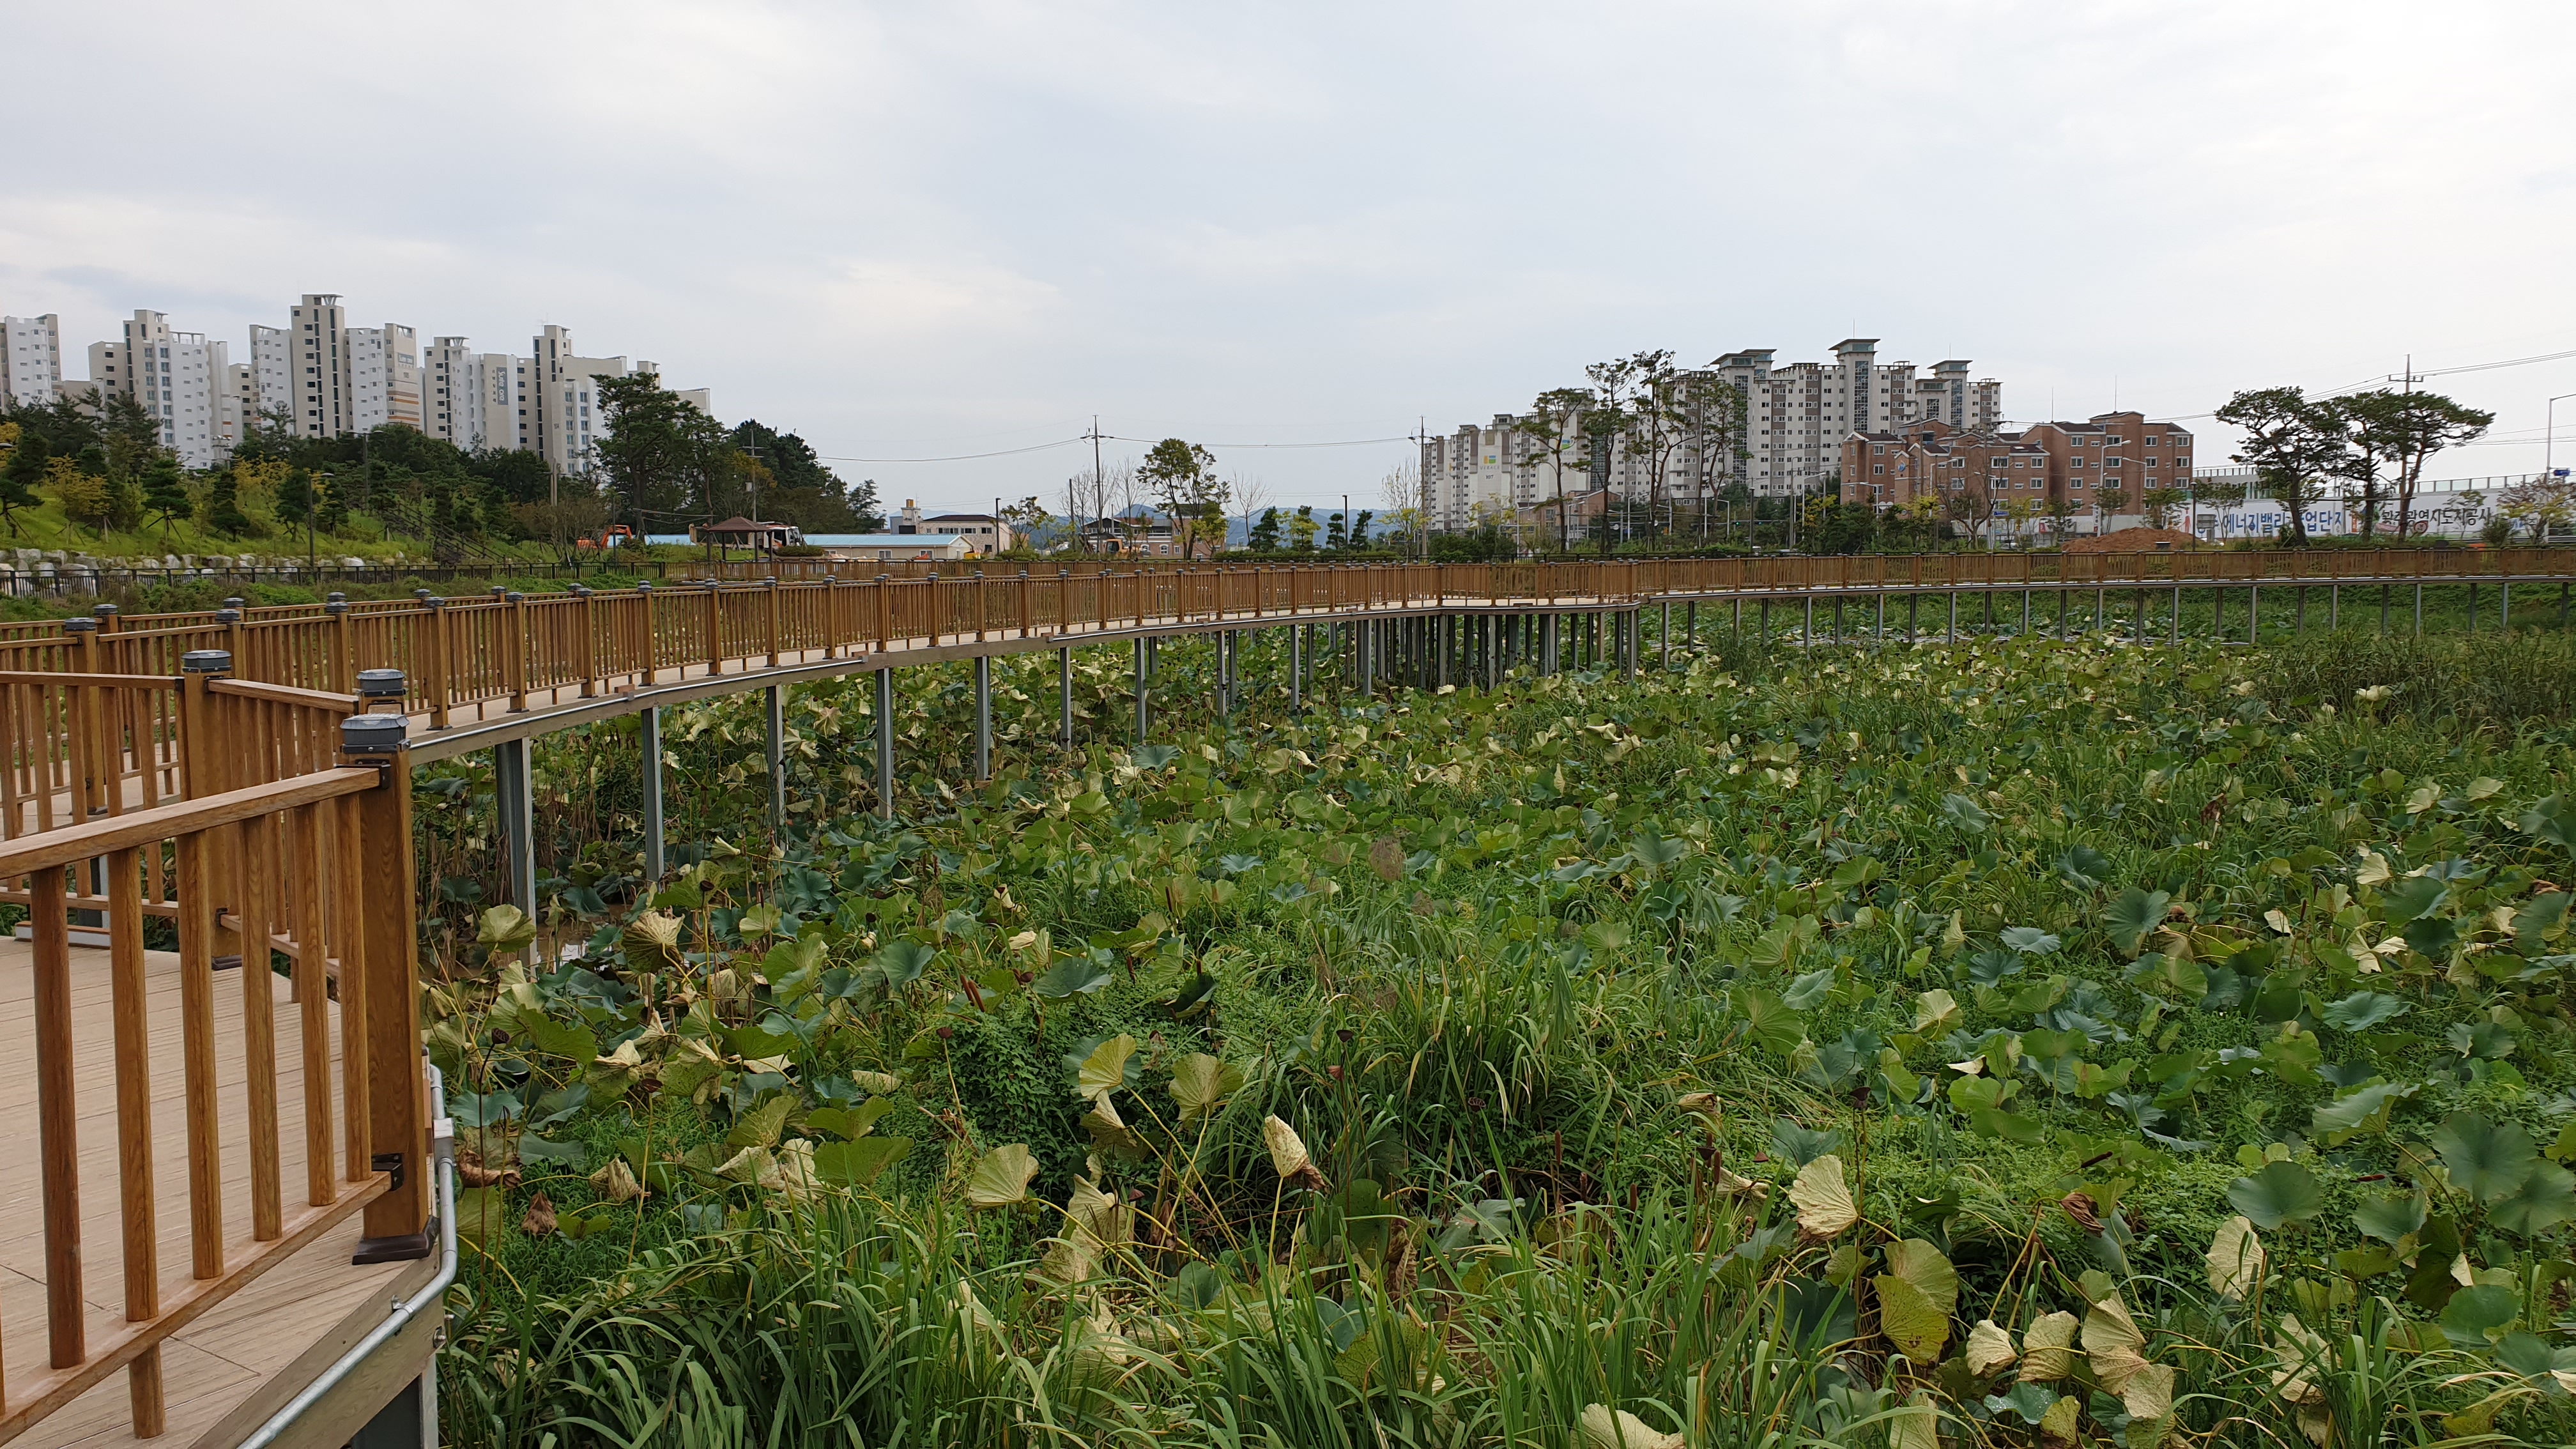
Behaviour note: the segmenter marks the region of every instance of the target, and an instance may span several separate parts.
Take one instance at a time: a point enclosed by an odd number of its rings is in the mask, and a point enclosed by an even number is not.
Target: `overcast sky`
[[[1369,496],[1409,444],[1290,450],[1225,445],[1388,439],[1510,411],[1604,356],[1663,346],[1694,362],[1749,345],[1812,360],[1852,333],[1882,338],[1881,360],[1969,357],[2019,421],[2128,407],[2188,418],[2247,385],[2345,386],[2375,376],[2576,350],[2576,137],[2563,94],[2576,5],[2558,3],[2015,3],[1020,5],[38,3],[0,0],[9,142],[0,172],[0,313],[63,315],[68,368],[138,306],[234,344],[310,290],[341,293],[353,324],[394,321],[518,353],[541,322],[568,325],[585,353],[655,359],[673,386],[712,386],[719,414],[794,429],[835,459],[904,459],[1035,447],[1083,432],[1199,439],[1283,503]],[[2428,384],[2496,410],[2501,438],[2436,462],[2441,477],[2537,469],[2545,397],[2576,390],[2572,360],[2437,377]],[[935,507],[1060,491],[1087,445],[968,462],[835,464]]]

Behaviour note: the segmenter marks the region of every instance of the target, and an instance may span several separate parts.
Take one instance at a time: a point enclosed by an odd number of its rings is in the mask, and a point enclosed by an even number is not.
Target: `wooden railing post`
[[[356,796],[363,862],[360,932],[343,972],[363,973],[370,1166],[393,1178],[389,1190],[364,1208],[364,1234],[354,1261],[377,1262],[426,1257],[434,1248],[429,1221],[429,1140],[417,1005],[411,786],[406,717],[399,714],[357,714],[342,722],[340,748],[343,764],[376,769],[380,783]]]
[[[527,711],[529,641],[526,595],[518,591],[508,591],[502,596],[507,612],[507,626],[510,636],[504,647],[507,676],[505,683],[510,699],[509,712],[518,713]]]
[[[334,593],[323,607],[330,622],[333,688],[340,692],[348,692],[353,688],[357,667],[352,635],[351,606],[342,595]]]
[[[81,1265],[77,1126],[68,927],[64,902],[64,870],[58,867],[37,871],[31,879],[30,921],[33,938],[33,1010],[40,1146],[39,1150],[50,1363],[56,1369],[76,1367],[86,1359],[85,1303]]]
[[[593,698],[597,696],[600,683],[598,640],[598,608],[593,590],[584,585],[575,584],[573,592],[581,602],[579,625],[581,636],[579,659],[582,675],[580,698]]]
[[[704,583],[706,606],[707,646],[706,670],[709,676],[721,675],[723,671],[721,580],[710,576]]]
[[[781,664],[780,635],[780,610],[779,581],[774,575],[763,579],[765,597],[766,661],[768,667],[775,668]]]
[[[449,660],[451,653],[449,616],[444,598],[433,596],[421,600],[429,611],[426,628],[428,648],[426,689],[432,729],[446,729],[449,724],[449,702],[453,692]]]
[[[635,610],[641,617],[642,636],[641,643],[643,682],[648,688],[657,682],[658,643],[654,625],[653,584],[640,580],[635,591],[637,599]]]

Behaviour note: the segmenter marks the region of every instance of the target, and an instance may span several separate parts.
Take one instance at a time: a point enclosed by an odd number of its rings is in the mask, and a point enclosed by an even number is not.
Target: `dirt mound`
[[[2180,530],[2134,527],[2104,535],[2080,537],[2068,540],[2061,550],[2070,553],[2105,553],[2172,551],[2199,547],[2199,541],[2191,534]]]

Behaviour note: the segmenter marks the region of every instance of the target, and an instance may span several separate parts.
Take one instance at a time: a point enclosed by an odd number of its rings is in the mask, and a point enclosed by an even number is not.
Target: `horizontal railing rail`
[[[2576,548],[2027,553],[1513,561],[1472,564],[1392,562],[1219,564],[1057,560],[1017,570],[878,568],[862,579],[834,560],[779,560],[780,574],[749,581],[725,577],[630,589],[483,596],[68,622],[63,633],[0,640],[0,673],[171,675],[192,652],[222,651],[235,678],[347,697],[364,669],[400,669],[412,682],[412,703],[442,729],[456,710],[512,712],[623,688],[856,654],[1279,620],[1454,608],[1605,609],[1656,601],[1855,591],[2525,582],[2576,578]],[[133,741],[147,736],[167,749],[164,722],[139,717],[120,726],[127,777],[144,768]]]

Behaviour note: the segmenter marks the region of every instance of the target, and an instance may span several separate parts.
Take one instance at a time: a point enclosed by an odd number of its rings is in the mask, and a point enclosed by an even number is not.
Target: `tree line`
[[[97,407],[64,397],[41,405],[0,403],[0,528],[21,537],[22,515],[54,502],[69,521],[99,534],[159,532],[164,548],[183,524],[215,538],[247,541],[299,534],[309,550],[319,535],[347,533],[363,517],[378,536],[419,539],[439,558],[457,557],[489,542],[573,543],[598,537],[608,523],[635,517],[639,534],[749,511],[811,531],[869,531],[884,527],[873,484],[844,482],[800,436],[749,419],[729,429],[644,375],[599,380],[609,420],[589,471],[555,476],[542,454],[518,449],[458,446],[397,423],[326,439],[296,436],[281,411],[260,417],[218,466],[191,470],[160,442],[159,420],[132,398],[116,394]]]

